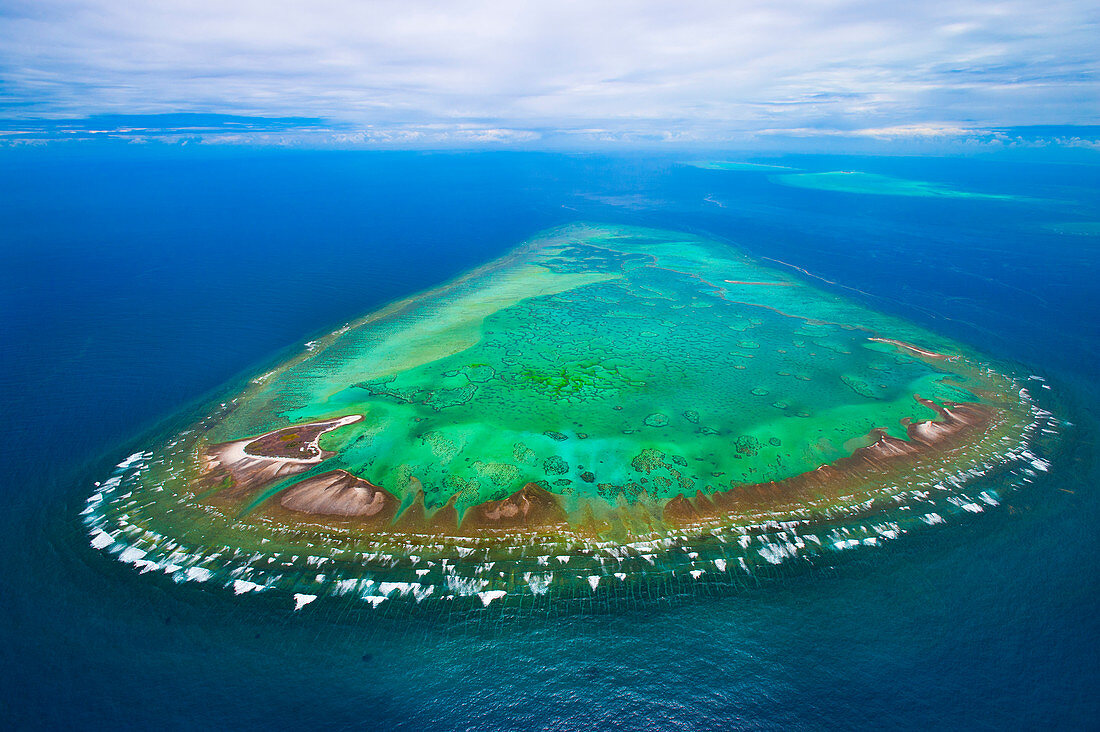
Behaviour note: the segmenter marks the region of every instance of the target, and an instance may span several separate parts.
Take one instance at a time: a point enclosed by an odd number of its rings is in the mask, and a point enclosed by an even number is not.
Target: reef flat
[[[1013,201],[1029,200],[1018,196],[982,193],[962,190],[931,182],[912,180],[858,171],[832,171],[815,173],[794,173],[771,176],[773,182],[788,186],[845,193],[898,196]]]
[[[739,161],[692,161],[684,164],[694,167],[706,170],[735,171],[756,171],[771,172],[783,170],[793,170],[789,166]]]
[[[690,234],[620,226],[580,224],[544,232],[504,257],[427,293],[396,302],[317,341],[213,410],[200,423],[125,461],[91,496],[83,513],[93,544],[143,571],[225,586],[238,594],[272,591],[293,595],[297,609],[322,596],[352,597],[376,607],[386,602],[552,602],[555,596],[667,592],[682,582],[734,583],[768,567],[886,542],[906,533],[1000,505],[1000,495],[1048,468],[1043,446],[1057,437],[1059,422],[1030,395],[1041,379],[1014,375],[954,342],[809,285],[790,271],[756,262],[725,244]]]

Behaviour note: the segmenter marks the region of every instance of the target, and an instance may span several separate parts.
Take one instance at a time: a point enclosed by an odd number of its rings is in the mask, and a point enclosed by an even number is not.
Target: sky
[[[1064,127],[1061,137],[1094,145],[1100,118],[1100,4],[1094,0],[893,0],[551,1],[455,0],[448,2],[332,0],[0,0],[0,140],[106,135],[148,140],[156,137],[372,145],[462,144],[477,145],[660,143],[716,144],[773,138],[822,137],[889,139],[1016,139],[1030,126]]]

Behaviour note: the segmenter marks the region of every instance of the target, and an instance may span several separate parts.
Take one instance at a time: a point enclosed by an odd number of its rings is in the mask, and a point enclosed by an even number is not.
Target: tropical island
[[[765,265],[720,242],[691,234],[620,226],[578,224],[545,232],[503,257],[433,290],[395,303],[327,335],[214,408],[203,421],[126,461],[90,498],[84,512],[93,544],[143,571],[224,585],[238,594],[270,590],[293,593],[298,608],[323,595],[350,597],[378,606],[387,600],[471,602],[476,606],[602,593],[624,595],[640,584],[670,592],[682,582],[730,583],[766,567],[888,541],[911,531],[1000,504],[998,492],[1026,482],[1047,464],[1032,452],[1033,441],[1056,432],[1053,417],[1030,399],[1027,382],[952,341],[806,283],[795,268]]]

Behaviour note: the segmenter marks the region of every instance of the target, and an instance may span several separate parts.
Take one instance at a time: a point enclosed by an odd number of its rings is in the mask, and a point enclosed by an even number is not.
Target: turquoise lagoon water
[[[790,186],[845,193],[917,197],[943,197],[967,199],[1012,200],[1012,195],[964,190],[933,182],[900,178],[881,174],[844,170],[838,171],[784,174],[773,177],[774,182]]]

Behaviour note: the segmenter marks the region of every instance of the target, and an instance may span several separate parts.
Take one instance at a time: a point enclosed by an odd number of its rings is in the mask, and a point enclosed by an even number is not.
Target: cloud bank
[[[229,132],[241,135],[318,136],[349,144],[398,144],[449,140],[470,143],[522,143],[530,140],[720,142],[755,136],[821,134],[906,138],[967,135],[982,130],[1029,125],[1088,125],[1100,120],[1100,8],[1093,0],[1036,2],[963,0],[902,3],[877,0],[570,1],[543,2],[467,0],[444,2],[317,0],[312,2],[195,0],[124,2],[117,0],[9,0],[0,7],[0,110],[10,137],[31,133],[46,120],[190,113],[196,115],[299,120],[299,124]]]

